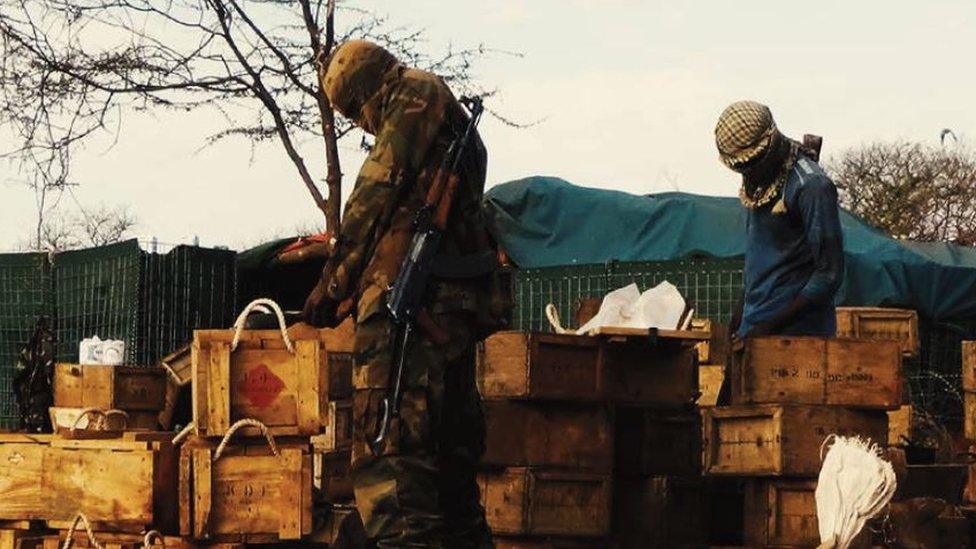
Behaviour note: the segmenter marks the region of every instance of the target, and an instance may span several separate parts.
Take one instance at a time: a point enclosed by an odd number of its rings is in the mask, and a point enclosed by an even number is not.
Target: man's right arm
[[[360,171],[354,190],[347,202],[333,255],[326,262],[320,281],[305,304],[305,319],[314,325],[329,325],[336,323],[335,313],[339,303],[351,297],[356,283],[367,263],[384,224],[398,205],[400,188],[408,182],[403,180],[416,176],[440,130],[445,104],[436,90],[423,89],[418,92],[404,92],[392,99],[375,143]]]

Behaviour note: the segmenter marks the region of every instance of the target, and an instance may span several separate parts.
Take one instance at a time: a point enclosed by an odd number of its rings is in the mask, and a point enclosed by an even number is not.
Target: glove
[[[339,303],[328,296],[326,292],[326,284],[321,280],[312,291],[306,300],[303,311],[303,319],[308,324],[320,328],[332,328],[338,325],[339,319],[337,313],[339,307]]]

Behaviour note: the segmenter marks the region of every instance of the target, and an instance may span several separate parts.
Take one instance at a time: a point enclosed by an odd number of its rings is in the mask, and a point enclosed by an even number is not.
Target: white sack
[[[897,484],[891,464],[881,458],[880,449],[877,445],[856,437],[845,437],[832,435],[825,443],[832,444],[823,460],[815,493],[819,530],[821,541],[834,540],[836,549],[847,549],[869,519],[878,514],[888,503],[894,494]]]
[[[597,314],[589,321],[577,330],[577,334],[583,334],[600,327],[608,327],[676,329],[686,306],[685,301],[675,286],[666,281],[640,294],[636,284],[632,284],[608,293],[604,298]]]

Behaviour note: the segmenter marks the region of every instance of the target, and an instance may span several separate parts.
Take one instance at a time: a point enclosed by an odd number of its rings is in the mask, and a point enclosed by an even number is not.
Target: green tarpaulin
[[[744,211],[736,198],[705,196],[674,192],[640,196],[622,192],[579,187],[558,178],[536,176],[498,185],[486,192],[485,205],[492,233],[517,265],[528,268],[603,263],[610,261],[661,261],[698,257],[735,258],[744,255]],[[845,211],[841,217],[845,240],[846,278],[837,298],[839,304],[869,306],[902,306],[917,309],[921,315],[936,320],[976,317],[976,249],[941,243],[922,243],[894,240]]]

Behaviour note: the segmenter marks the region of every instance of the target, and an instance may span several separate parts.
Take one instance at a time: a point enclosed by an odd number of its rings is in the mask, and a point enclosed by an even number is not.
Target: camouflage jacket
[[[386,77],[382,88],[364,109],[375,114],[375,142],[358,175],[354,189],[346,204],[334,253],[327,262],[322,275],[327,295],[337,302],[353,296],[357,301],[357,318],[361,320],[381,309],[383,292],[394,280],[404,259],[413,234],[413,220],[451,142],[467,125],[467,116],[445,83],[434,74],[398,66]],[[469,142],[459,169],[460,180],[440,250],[441,255],[463,255],[481,252],[488,246],[480,204],[484,188],[487,154],[480,137],[475,134]],[[434,280],[429,303],[432,312],[459,310],[477,311],[486,288],[477,280]]]

